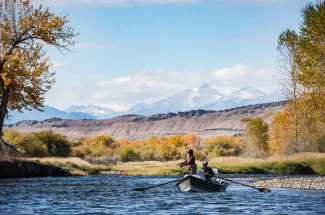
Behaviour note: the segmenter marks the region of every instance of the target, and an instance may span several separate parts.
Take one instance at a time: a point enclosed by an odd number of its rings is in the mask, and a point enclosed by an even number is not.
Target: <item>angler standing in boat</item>
[[[205,180],[210,182],[212,181],[211,178],[216,176],[215,175],[215,174],[212,168],[208,167],[208,163],[209,162],[206,161],[202,162],[203,166],[204,173],[205,179]]]
[[[192,149],[190,149],[186,152],[188,153],[187,158],[185,161],[177,165],[181,167],[184,166],[189,166],[190,174],[196,174],[197,170],[197,165],[195,164],[195,160],[194,153]]]

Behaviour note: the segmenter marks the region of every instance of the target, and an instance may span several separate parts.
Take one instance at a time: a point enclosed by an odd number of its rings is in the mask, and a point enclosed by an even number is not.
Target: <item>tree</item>
[[[189,133],[184,136],[184,140],[187,145],[188,148],[201,150],[203,148],[201,139],[197,134],[193,133]]]
[[[9,110],[19,110],[17,111],[36,109],[41,111],[44,101],[44,95],[51,87],[54,82],[54,73],[50,72],[51,65],[44,49],[46,45],[55,47],[61,51],[70,51],[69,47],[76,44],[75,38],[77,35],[72,28],[68,26],[67,16],[59,15],[50,12],[48,7],[44,10],[42,6],[34,7],[29,0],[1,0],[0,5],[0,96],[0,137],[2,137],[3,126],[5,117]]]
[[[292,122],[294,117],[293,116],[291,112],[287,109],[285,110],[277,113],[273,119],[273,120],[270,126],[270,130],[269,149],[271,154],[291,154],[295,152],[294,148],[296,145],[295,143],[296,139],[292,137],[295,136],[295,129],[293,128],[293,124]]]
[[[168,140],[162,140],[162,142],[160,148],[160,157],[161,157],[163,161],[167,161],[172,160],[176,157],[177,153],[177,149],[176,145],[172,144],[170,144]]]
[[[302,13],[303,21],[301,25],[300,32],[301,44],[300,42],[301,50],[301,56],[298,62],[301,72],[299,79],[305,90],[302,99],[305,104],[304,120],[302,122],[305,128],[304,133],[308,148],[313,148],[315,144],[315,133],[317,133],[317,128],[321,123],[325,123],[325,34],[324,36],[325,28],[325,1],[322,0],[315,3],[309,3],[303,8]]]
[[[245,150],[246,155],[252,156],[255,157],[263,157],[267,155],[268,150],[268,146],[269,134],[268,135],[269,128],[268,124],[261,119],[263,118],[258,117],[254,118],[254,119],[246,117],[242,119],[242,122],[246,124],[246,130],[245,128],[246,136],[246,141],[244,150]]]
[[[302,84],[307,90],[306,96],[307,96],[310,103],[310,107],[313,111],[316,116],[325,119],[325,50],[325,5],[325,1],[322,0],[315,3],[309,3],[304,7],[302,11],[303,21],[301,25],[300,32],[301,41],[300,45],[302,51],[301,58],[298,62],[302,72],[301,76],[299,77]]]
[[[294,120],[293,124],[294,128],[294,144],[298,144],[298,113],[297,101],[301,93],[301,86],[298,79],[300,74],[299,68],[297,64],[297,60],[299,57],[300,49],[299,42],[299,35],[294,31],[287,29],[279,36],[278,44],[279,58],[281,68],[282,76],[280,82],[281,86],[286,90],[287,97],[293,104],[293,110]]]
[[[289,133],[285,136],[286,141],[292,142],[289,151],[294,152],[314,151],[318,143],[317,139],[324,136],[324,131],[321,131],[320,127],[324,127],[325,119],[325,27],[325,1],[321,0],[314,3],[309,3],[303,8],[302,12],[303,22],[301,23],[299,33],[291,30],[286,30],[280,35],[278,43],[278,50],[280,54],[281,68],[284,75],[280,82],[287,91],[290,99],[292,102],[286,109],[282,120],[278,119],[274,121],[274,125],[273,129],[280,129],[286,126],[293,130],[293,136]],[[280,133],[276,134],[271,135],[280,141]],[[283,119],[289,120],[286,123]],[[274,142],[271,144],[274,146]]]

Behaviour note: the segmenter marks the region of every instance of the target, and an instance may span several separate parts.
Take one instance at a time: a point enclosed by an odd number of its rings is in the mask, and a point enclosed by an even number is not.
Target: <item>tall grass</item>
[[[276,174],[314,174],[325,175],[325,153],[301,153],[296,155],[288,156],[272,156],[268,158],[264,159],[258,159],[239,157],[220,157],[211,159],[210,166],[217,168],[224,173],[259,173],[263,174],[267,173]]]
[[[325,175],[325,153],[303,153],[290,156],[274,156],[264,159],[257,159],[241,157],[217,157],[209,160],[209,166],[219,169],[220,173],[253,174],[312,174]],[[82,159],[73,157],[69,158],[27,158],[31,161],[37,161],[43,163],[47,163],[59,166],[72,172],[85,175],[98,174],[102,171],[106,171],[113,170],[122,172],[127,175],[183,175],[189,172],[186,167],[180,168],[176,165],[182,161],[169,161],[165,162],[155,161],[129,162],[120,162],[115,165],[110,166],[102,165],[94,165]],[[202,168],[201,162],[197,160],[198,168]]]
[[[64,169],[69,171],[72,175],[97,175],[101,173],[103,171],[109,171],[113,169],[109,166],[101,165],[93,165],[89,163],[89,162],[79,158],[73,157],[67,158],[50,157],[46,158],[28,158],[24,160],[26,160],[43,163],[44,164],[49,164],[60,167]]]

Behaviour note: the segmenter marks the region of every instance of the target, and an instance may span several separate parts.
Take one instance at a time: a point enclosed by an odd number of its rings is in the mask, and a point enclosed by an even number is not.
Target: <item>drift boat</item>
[[[219,180],[215,178],[213,178],[211,182],[201,179],[201,177],[197,175],[185,175],[184,178],[177,183],[178,189],[182,192],[222,192],[226,191],[228,184],[227,182],[223,180]]]

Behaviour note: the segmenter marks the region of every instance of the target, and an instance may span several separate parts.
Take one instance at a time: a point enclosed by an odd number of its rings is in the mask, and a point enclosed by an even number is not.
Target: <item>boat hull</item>
[[[222,192],[226,191],[228,184],[229,183],[222,183],[224,184],[219,183],[215,183],[209,182],[200,178],[191,175],[187,175],[189,176],[186,176],[180,181],[176,184],[181,192]]]

